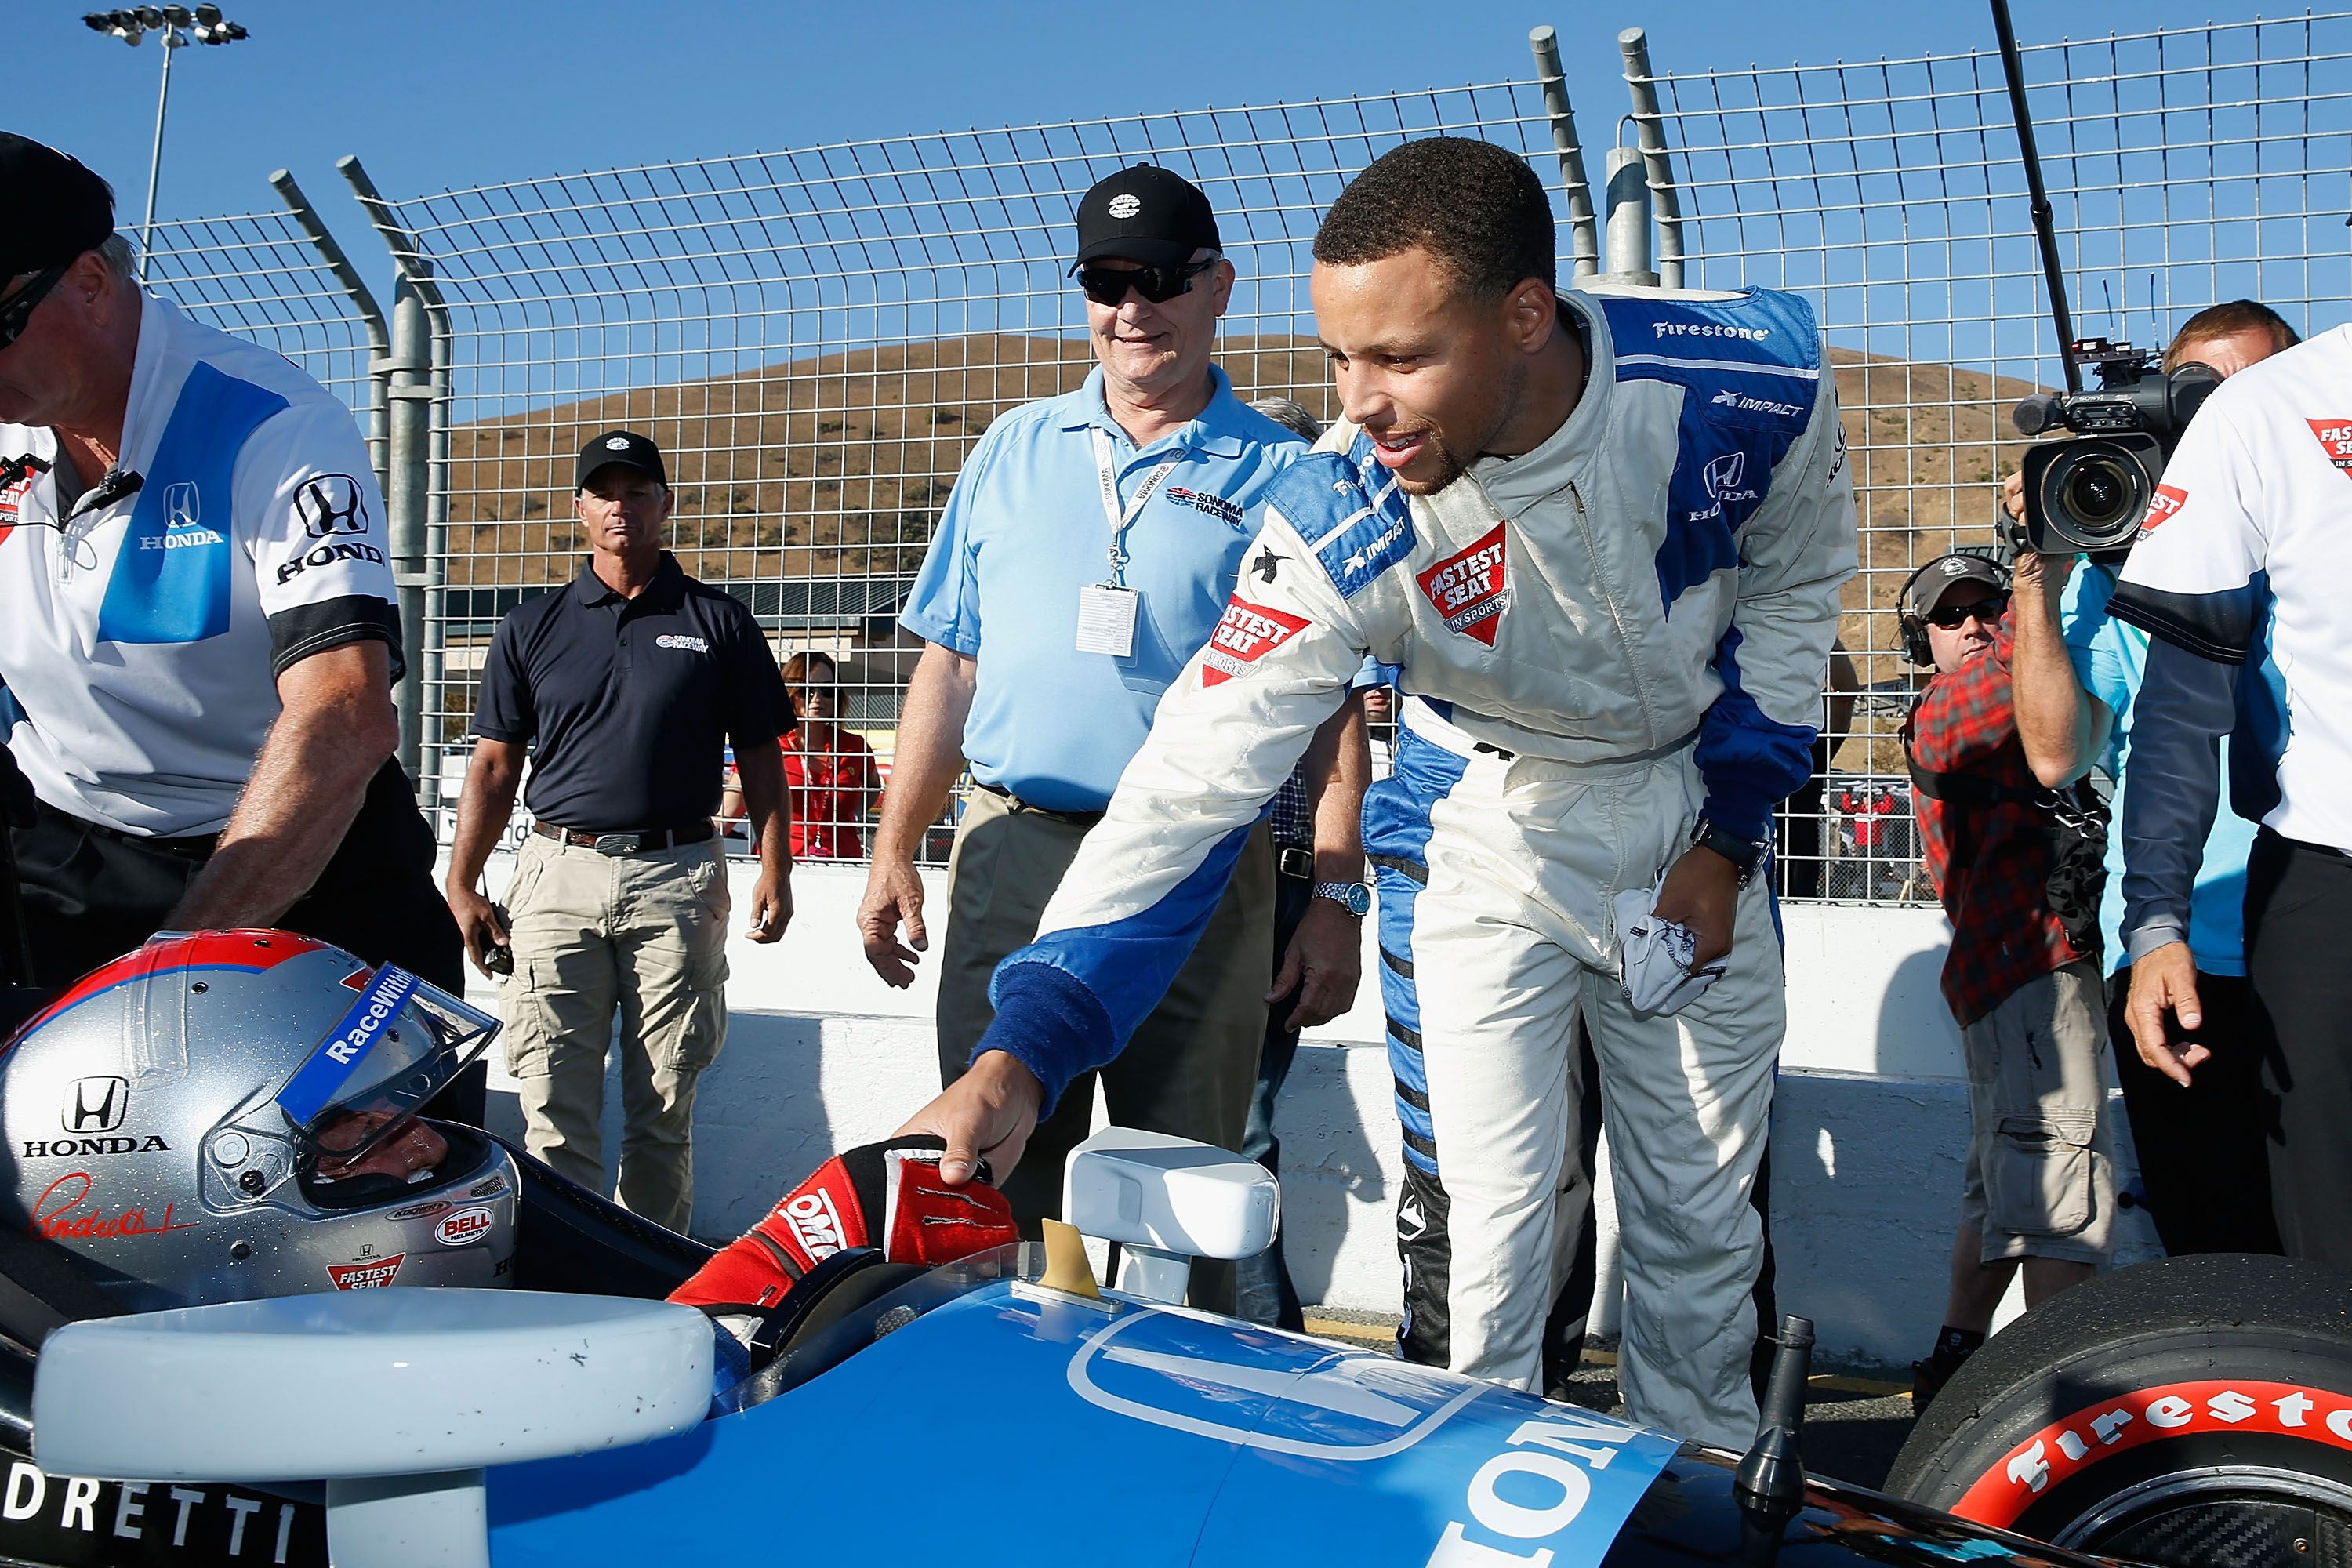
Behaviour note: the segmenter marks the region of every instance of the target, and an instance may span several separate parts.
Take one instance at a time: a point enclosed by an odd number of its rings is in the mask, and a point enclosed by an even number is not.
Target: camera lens
[[[2129,453],[2106,439],[2077,442],[2050,465],[2041,487],[2048,525],[2065,543],[2075,549],[2095,552],[2126,547],[2136,535],[2151,495],[2147,468]]]

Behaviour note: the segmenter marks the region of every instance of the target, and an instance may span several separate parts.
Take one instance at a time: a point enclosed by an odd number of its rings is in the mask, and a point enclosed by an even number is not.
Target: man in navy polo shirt
[[[1079,204],[1077,265],[1097,367],[1079,391],[1002,415],[966,460],[901,622],[928,644],[910,685],[860,921],[869,961],[889,984],[904,986],[928,942],[913,853],[968,760],[976,786],[956,837],[937,1007],[942,1079],[960,1078],[991,1017],[990,976],[999,960],[1034,939],[1043,909],[1146,733],[1161,694],[1221,626],[1271,479],[1306,449],[1292,434],[1239,401],[1210,354],[1234,280],[1206,196],[1179,174],[1145,163],[1097,182]],[[1102,1074],[1113,1120],[1233,1148],[1241,1142],[1255,1079],[1272,968],[1273,857],[1261,826],[1193,954],[1124,1056]],[[1318,860],[1331,898],[1318,900],[1293,949],[1306,1024],[1322,1023],[1349,1005],[1359,968],[1360,855],[1351,843]],[[1064,1152],[1087,1134],[1092,1078],[1073,1084],[1004,1190],[1024,1226],[1058,1213]],[[1195,1271],[1194,1300],[1231,1306],[1231,1268]]]
[[[724,1044],[728,877],[711,820],[719,804],[722,746],[730,740],[761,858],[749,938],[772,943],[791,917],[789,847],[778,732],[789,725],[774,657],[746,605],[687,576],[662,543],[673,502],[659,449],[643,435],[614,430],[591,440],[579,456],[575,508],[593,553],[572,584],[521,604],[501,620],[485,664],[472,727],[478,742],[463,793],[446,894],[478,965],[511,941],[505,1037],[509,1070],[520,1081],[528,1150],[572,1179],[602,1189],[600,1127],[607,1047],[617,1006],[625,1122],[617,1196],[632,1211],[682,1233],[692,1212],[691,1121],[697,1077]],[[536,819],[507,894],[511,931],[477,888],[484,864],[512,808],[527,746],[537,743],[526,804]]]

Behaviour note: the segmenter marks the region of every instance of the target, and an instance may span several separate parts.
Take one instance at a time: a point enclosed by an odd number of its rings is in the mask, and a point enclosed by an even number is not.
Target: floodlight
[[[204,4],[194,7],[194,19],[197,24],[208,27],[219,26],[223,18],[221,11],[216,5]]]
[[[138,23],[147,29],[159,29],[165,26],[165,18],[160,7],[147,5],[136,8],[133,14]]]
[[[194,18],[186,7],[175,5],[162,7],[165,21],[173,26],[187,27],[194,26]]]

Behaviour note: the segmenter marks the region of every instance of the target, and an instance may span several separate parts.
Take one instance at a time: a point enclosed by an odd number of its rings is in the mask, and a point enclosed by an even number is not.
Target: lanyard
[[[1108,557],[1113,582],[1124,587],[1124,567],[1129,558],[1122,548],[1123,534],[1173,468],[1181,461],[1184,454],[1181,448],[1149,474],[1124,510],[1119,505],[1109,437],[1098,426],[1090,428],[1103,510],[1111,531]]]

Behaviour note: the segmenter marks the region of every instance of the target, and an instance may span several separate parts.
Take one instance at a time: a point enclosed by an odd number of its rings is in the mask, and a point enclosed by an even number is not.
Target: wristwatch
[[[1312,889],[1312,897],[1338,902],[1349,915],[1360,918],[1370,913],[1372,907],[1371,889],[1364,883],[1352,881],[1329,881],[1316,884]]]
[[[1745,888],[1753,878],[1764,858],[1769,841],[1751,841],[1739,837],[1702,816],[1695,826],[1691,840],[1693,847],[1706,848],[1732,863],[1738,871],[1738,886]]]

